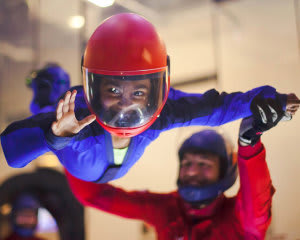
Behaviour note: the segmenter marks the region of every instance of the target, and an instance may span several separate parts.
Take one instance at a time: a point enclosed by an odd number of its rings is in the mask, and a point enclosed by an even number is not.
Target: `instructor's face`
[[[182,185],[192,185],[201,187],[207,185],[212,184],[218,181],[220,174],[220,157],[212,153],[185,153],[182,160],[180,164],[179,180]]]

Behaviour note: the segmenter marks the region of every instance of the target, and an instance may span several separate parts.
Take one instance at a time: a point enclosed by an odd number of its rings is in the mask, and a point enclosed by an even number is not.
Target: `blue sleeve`
[[[286,95],[277,93],[275,88],[268,86],[262,86],[244,93],[240,92],[228,93],[224,92],[220,93],[213,89],[208,91],[203,94],[197,94],[185,93],[171,88],[167,102],[159,118],[154,124],[153,129],[162,131],[177,127],[191,126],[194,125],[217,126],[242,118],[247,117],[251,115],[250,105],[253,98],[259,94],[265,98],[274,98],[278,95],[284,109],[286,104]]]
[[[51,151],[64,148],[72,139],[72,137],[67,138],[55,137],[51,132],[51,123],[56,120],[55,106],[53,108],[54,112],[45,112],[35,115],[24,120],[14,122],[7,127],[1,134],[1,144],[7,162],[10,167],[21,168],[25,166],[33,160],[38,157],[51,150]],[[75,86],[70,89],[71,92],[75,88],[78,92],[76,99],[76,109],[80,108],[84,106],[83,90],[82,86]],[[81,120],[80,111],[79,114],[75,113],[77,118]],[[60,97],[60,98],[64,98],[64,94]],[[46,109],[50,110],[50,106]]]
[[[21,168],[25,166],[33,160],[46,152],[50,151],[45,140],[45,133],[49,130],[52,123],[55,119],[55,113],[53,112],[51,113],[42,113],[31,117],[24,120],[18,121],[11,124],[1,133],[1,143],[4,154],[6,159],[9,166],[17,168]]]

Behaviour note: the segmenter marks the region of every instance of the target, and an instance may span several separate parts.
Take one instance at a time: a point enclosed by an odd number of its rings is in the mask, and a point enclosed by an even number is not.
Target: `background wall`
[[[71,75],[73,85],[80,83],[80,59],[83,44],[98,24],[106,17],[119,11],[136,11],[145,16],[154,23],[165,40],[168,52],[171,57],[171,81],[181,89],[190,92],[203,92],[211,88],[226,92],[245,91],[261,85],[273,85],[279,92],[286,93],[294,92],[300,97],[299,66],[299,53],[295,17],[295,4],[298,0],[244,0],[228,1],[216,6],[209,1],[164,1],[164,5],[158,5],[160,1],[139,1],[139,5],[132,5],[132,1],[118,1],[114,7],[101,9],[91,4],[73,0],[53,1],[41,0],[39,7],[33,1],[28,1],[32,6],[29,20],[39,19],[39,29],[31,21],[32,32],[23,33],[28,37],[21,44],[12,37],[7,37],[8,33],[0,30],[0,50],[4,49],[4,43],[21,50],[26,57],[17,59],[18,52],[12,50],[8,52],[0,51],[0,131],[4,129],[9,122],[29,115],[28,107],[31,95],[24,85],[24,78],[31,68],[41,65],[47,61],[57,61],[63,65]],[[299,204],[300,192],[298,185],[300,165],[298,144],[300,140],[299,129],[300,118],[296,115],[292,121],[280,123],[276,128],[261,137],[267,149],[267,159],[276,193],[273,199],[273,220],[268,235],[270,239],[300,239],[300,208]],[[201,127],[177,129],[164,133],[148,147],[143,157],[125,177],[112,183],[127,189],[147,189],[157,192],[168,192],[176,189],[176,181],[178,170],[177,149],[184,139]],[[87,239],[92,240],[101,238],[113,240],[122,238],[134,240],[143,239],[141,222],[123,219],[92,209],[86,210]],[[0,162],[0,180],[22,171],[29,171],[36,166],[34,162],[24,169],[13,169],[8,167],[1,151]],[[70,29],[67,24],[68,17],[82,13],[86,18],[86,27],[82,29]],[[236,143],[240,120],[223,126],[224,131],[231,137],[232,141]],[[39,34],[39,47],[26,35],[35,36],[34,28]],[[235,194],[238,187],[238,183],[226,194],[231,195]],[[198,80],[197,84],[184,85],[185,81]],[[217,79],[211,76],[208,81],[199,81],[204,77],[216,75]],[[153,239],[150,233],[147,239]]]

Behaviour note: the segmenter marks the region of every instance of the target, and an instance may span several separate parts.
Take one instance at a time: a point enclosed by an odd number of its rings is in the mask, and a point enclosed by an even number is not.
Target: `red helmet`
[[[96,115],[98,123],[105,129],[111,133],[123,137],[132,137],[146,130],[156,119],[160,113],[167,99],[169,90],[169,63],[164,42],[160,37],[153,25],[144,18],[136,14],[130,13],[123,13],[112,16],[101,23],[90,38],[87,44],[83,60],[83,80],[86,100],[91,111]]]

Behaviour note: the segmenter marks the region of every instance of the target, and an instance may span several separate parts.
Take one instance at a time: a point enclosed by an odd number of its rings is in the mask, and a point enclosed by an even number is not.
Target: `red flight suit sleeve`
[[[149,223],[153,225],[157,225],[160,221],[159,216],[160,206],[162,202],[162,196],[165,194],[158,194],[150,193],[146,191],[136,191],[128,192],[121,189],[113,186],[109,184],[99,184],[91,182],[87,182],[79,179],[73,176],[65,169],[66,176],[71,189],[73,193],[78,200],[81,204],[99,209],[103,211],[127,218],[136,219],[142,220]]]
[[[260,141],[254,146],[239,146],[238,155],[238,163],[240,178],[240,189],[237,198],[237,203],[236,210],[243,224],[246,234],[253,237],[253,235],[257,237],[257,239],[264,239],[264,237],[271,220],[271,209],[272,195],[274,194],[275,190],[272,184],[266,160],[266,152],[263,145]]]

